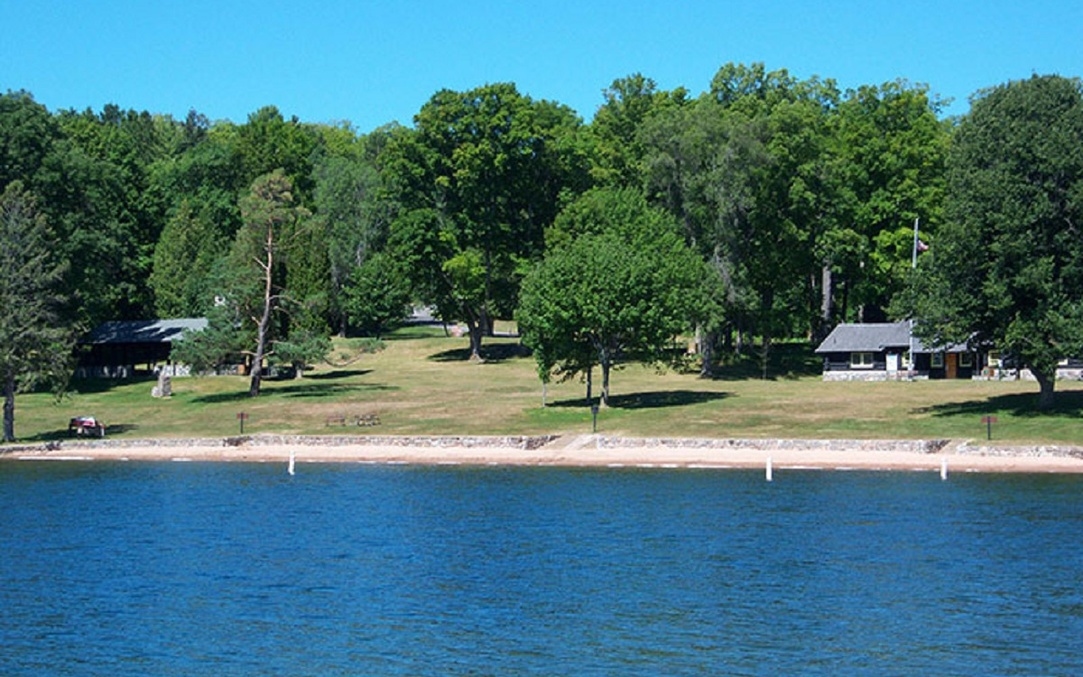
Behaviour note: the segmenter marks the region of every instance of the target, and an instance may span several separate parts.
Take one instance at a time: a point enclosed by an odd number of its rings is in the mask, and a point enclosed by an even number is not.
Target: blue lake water
[[[0,675],[565,675],[842,674],[1083,675],[1083,478],[1040,475],[954,475],[943,483],[935,473],[777,471],[771,484],[758,472],[734,471],[300,465],[292,478],[281,464],[0,463]]]

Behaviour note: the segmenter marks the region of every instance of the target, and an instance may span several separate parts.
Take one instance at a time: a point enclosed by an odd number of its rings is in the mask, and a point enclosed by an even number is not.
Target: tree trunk
[[[468,331],[471,351],[470,358],[471,362],[483,362],[481,352],[483,332],[480,319],[475,318],[473,319],[466,319]]]
[[[601,400],[605,407],[610,407],[609,377],[610,378],[611,365],[609,359],[605,359],[601,362],[602,376]]]
[[[266,249],[266,264],[261,264],[265,273],[264,308],[257,329],[257,342],[253,361],[249,393],[252,398],[260,395],[262,375],[262,364],[266,350],[266,345],[272,310],[273,300],[273,231],[268,229]]]
[[[16,383],[14,369],[6,374],[4,382],[3,429],[3,440],[6,442],[15,442],[14,429],[15,395],[15,389]]]
[[[586,399],[588,407],[593,403],[592,398],[592,379],[593,365],[588,365],[586,372]]]
[[[717,336],[715,331],[705,331],[701,325],[697,330],[697,341],[701,356],[701,365],[699,377],[706,379],[713,378],[714,374],[714,349]]]
[[[1049,374],[1044,371],[1033,368],[1031,370],[1035,377],[1039,385],[1038,409],[1042,411],[1047,411],[1053,409],[1055,402],[1055,367],[1053,374]]]
[[[821,296],[821,311],[820,315],[821,323],[816,337],[817,341],[822,340],[826,335],[831,324],[834,313],[834,292],[833,275],[830,266],[825,264],[822,269]]]

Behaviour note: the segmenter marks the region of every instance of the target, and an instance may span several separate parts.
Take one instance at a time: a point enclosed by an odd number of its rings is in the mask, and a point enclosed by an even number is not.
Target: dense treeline
[[[280,169],[303,216],[283,245],[273,284],[285,302],[274,318],[276,336],[282,340],[292,331],[381,333],[413,302],[431,304],[445,319],[467,323],[477,351],[494,318],[510,317],[517,306],[519,285],[530,266],[546,254],[546,232],[562,209],[593,187],[634,190],[675,219],[688,246],[709,264],[701,272],[715,291],[702,296],[697,321],[705,347],[740,350],[755,338],[762,346],[779,337],[816,336],[842,319],[879,319],[905,282],[913,221],[934,238],[944,199],[944,161],[951,129],[925,87],[898,82],[841,92],[831,80],[800,80],[783,71],[729,64],[720,69],[704,93],[662,90],[639,74],[614,81],[589,125],[567,106],[526,97],[511,84],[493,84],[465,92],[439,91],[419,111],[411,127],[392,125],[362,135],[345,125],[310,124],[284,117],[275,107],[260,108],[243,123],[211,122],[194,111],[183,120],[108,105],[100,112],[48,111],[24,91],[0,96],[0,191],[17,179],[38,202],[53,232],[59,256],[69,263],[64,282],[70,316],[85,328],[104,320],[205,315],[235,287],[236,241],[244,223],[240,205],[258,178]]]

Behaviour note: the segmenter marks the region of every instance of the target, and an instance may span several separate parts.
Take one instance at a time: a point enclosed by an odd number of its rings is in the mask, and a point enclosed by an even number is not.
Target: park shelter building
[[[928,347],[916,337],[912,337],[910,322],[905,321],[893,323],[842,324],[837,325],[814,352],[823,357],[823,380],[857,380],[868,381],[919,378],[944,379],[971,378],[980,373],[986,356],[965,344],[955,344],[934,348]]]
[[[80,341],[76,377],[130,378],[142,373],[148,374],[165,371],[169,376],[179,376],[188,374],[185,366],[173,364],[170,355],[174,343],[183,339],[185,331],[201,331],[207,327],[207,318],[183,318],[179,319],[123,321],[106,322],[98,326]]]

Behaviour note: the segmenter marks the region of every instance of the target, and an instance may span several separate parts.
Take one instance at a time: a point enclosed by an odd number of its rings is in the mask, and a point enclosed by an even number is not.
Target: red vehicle
[[[79,416],[71,419],[69,423],[69,433],[79,436],[86,436],[90,435],[102,438],[105,436],[106,425],[92,416]]]

